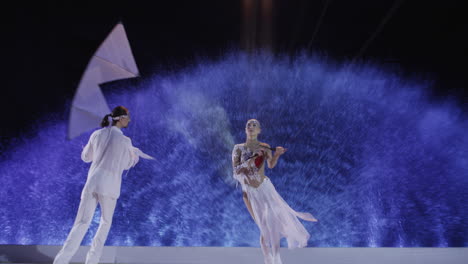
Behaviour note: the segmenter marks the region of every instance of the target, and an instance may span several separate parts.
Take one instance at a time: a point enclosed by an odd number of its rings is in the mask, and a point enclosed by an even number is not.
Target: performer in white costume
[[[119,106],[114,108],[111,114],[105,116],[101,124],[102,128],[93,132],[87,144],[84,148],[81,155],[82,160],[87,163],[92,162],[88,174],[86,183],[82,191],[81,200],[76,218],[73,226],[62,248],[54,260],[53,264],[67,264],[78,249],[93,217],[98,202],[101,209],[101,215],[99,227],[95,235],[90,249],[87,255],[86,264],[97,264],[100,258],[111,224],[117,200],[120,194],[121,180],[123,171],[129,169],[137,164],[140,157],[148,159],[154,159],[145,154],[139,149],[132,146],[131,139],[125,136],[121,130],[127,127],[130,121],[129,111],[124,106]],[[109,127],[108,117],[112,117],[112,126]]]
[[[232,154],[233,174],[235,179],[241,183],[243,194],[243,199],[247,208],[260,230],[260,242],[264,258],[265,264],[282,264],[279,252],[281,238],[286,237],[289,248],[305,247],[310,236],[304,226],[299,222],[298,217],[304,220],[311,221],[317,221],[311,214],[298,212],[294,211],[282,198],[278,193],[268,177],[263,174],[266,160],[270,169],[275,167],[280,156],[285,153],[286,149],[282,147],[276,147],[274,155],[271,148],[268,144],[257,141],[257,136],[261,131],[259,121],[252,119],[247,122],[245,131],[248,138],[245,143],[235,145]]]

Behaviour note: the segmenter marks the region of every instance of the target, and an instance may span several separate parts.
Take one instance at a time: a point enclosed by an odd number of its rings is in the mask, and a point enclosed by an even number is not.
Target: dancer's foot
[[[274,258],[273,256],[273,262],[271,263],[276,264],[282,264],[282,262],[279,252]]]
[[[264,256],[264,263],[267,264],[275,264],[274,261],[273,257],[269,254],[265,255]]]

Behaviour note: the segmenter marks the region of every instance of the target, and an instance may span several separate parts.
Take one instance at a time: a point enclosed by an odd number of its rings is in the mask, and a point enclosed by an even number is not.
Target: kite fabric
[[[137,77],[139,72],[132,54],[123,24],[119,23],[114,28],[92,57],[81,79],[73,100],[70,115],[68,130],[68,138],[71,139],[78,136],[82,133],[98,127],[102,119],[105,115],[110,113],[110,109],[99,86],[100,84],[116,80]]]

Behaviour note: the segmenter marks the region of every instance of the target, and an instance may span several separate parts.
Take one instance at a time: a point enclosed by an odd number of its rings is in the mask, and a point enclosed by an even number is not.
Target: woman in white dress
[[[260,242],[264,258],[265,264],[282,264],[279,252],[281,238],[286,237],[288,244],[288,248],[305,247],[310,236],[304,226],[299,222],[298,218],[308,221],[317,221],[311,214],[298,212],[294,211],[282,198],[278,193],[268,177],[264,173],[266,161],[270,169],[275,167],[280,156],[286,152],[286,149],[282,147],[277,147],[273,150],[267,143],[259,142],[257,138],[261,131],[259,122],[255,119],[251,119],[247,122],[245,130],[247,137],[246,143],[235,145],[232,155],[233,173],[235,179],[240,182],[243,192],[243,199],[247,208],[260,230]]]

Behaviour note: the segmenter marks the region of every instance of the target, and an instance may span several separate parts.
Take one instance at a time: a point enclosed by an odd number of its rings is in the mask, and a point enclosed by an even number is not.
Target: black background
[[[0,134],[3,143],[27,130],[32,122],[39,120],[52,111],[61,111],[64,102],[71,99],[87,63],[99,45],[118,22],[123,22],[141,75],[146,76],[163,71],[179,70],[194,63],[200,57],[216,59],[227,50],[241,48],[242,18],[242,0],[194,1],[165,1],[50,1],[18,2],[8,7],[3,5],[3,32],[2,77],[3,81],[1,97],[2,111]],[[294,55],[303,50],[323,53],[338,61],[351,60],[363,51],[358,60],[369,60],[399,71],[403,75],[425,76],[434,81],[433,90],[428,91],[434,100],[454,99],[466,113],[468,40],[467,11],[462,1],[439,1],[365,0],[359,1],[337,0],[323,1],[305,0],[273,0],[272,24],[274,53]],[[397,7],[380,31],[376,30],[393,7]],[[376,36],[364,50],[364,45],[372,36]],[[329,7],[322,13],[327,3]]]

